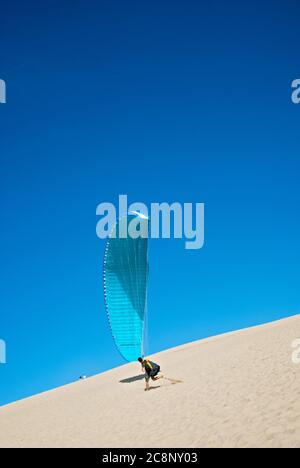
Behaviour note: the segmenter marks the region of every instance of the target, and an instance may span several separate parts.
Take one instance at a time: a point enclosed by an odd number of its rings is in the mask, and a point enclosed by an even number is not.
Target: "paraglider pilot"
[[[150,389],[149,386],[149,382],[150,378],[154,381],[156,381],[164,377],[162,376],[157,376],[160,371],[160,366],[157,364],[147,359],[140,358],[137,359],[141,363],[143,371],[145,372],[145,376],[146,386],[145,391],[147,391]]]

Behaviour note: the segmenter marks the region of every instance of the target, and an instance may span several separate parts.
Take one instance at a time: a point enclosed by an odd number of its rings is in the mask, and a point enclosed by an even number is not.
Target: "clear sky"
[[[7,82],[7,104],[0,106],[0,162],[1,252],[0,337],[7,342],[7,365],[0,365],[0,405],[75,380],[82,374],[92,375],[123,363],[112,341],[105,312],[102,287],[102,266],[104,243],[96,237],[96,206],[103,201],[117,202],[118,194],[128,194],[129,201],[156,202],[204,202],[206,206],[206,244],[201,251],[186,251],[183,241],[152,240],[150,248],[149,332],[149,351],[154,352],[204,337],[269,321],[299,313],[300,308],[299,135],[300,107],[291,103],[291,81],[300,77],[299,48],[300,1],[197,1],[193,0],[151,1],[114,0],[108,1],[15,1],[1,3],[0,50],[0,77]]]

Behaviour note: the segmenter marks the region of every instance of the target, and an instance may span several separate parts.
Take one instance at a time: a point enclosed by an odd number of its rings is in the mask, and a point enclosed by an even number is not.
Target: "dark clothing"
[[[145,368],[145,377],[146,381],[149,381],[151,379],[149,378],[154,379],[160,371],[160,366],[157,364],[153,362],[148,360],[144,360],[143,365],[144,370]]]

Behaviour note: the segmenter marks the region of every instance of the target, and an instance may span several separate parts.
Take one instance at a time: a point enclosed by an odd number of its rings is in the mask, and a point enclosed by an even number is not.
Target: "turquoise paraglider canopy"
[[[111,232],[106,246],[104,260],[104,292],[106,308],[112,334],[118,350],[125,360],[134,361],[144,354],[144,343],[147,306],[148,270],[148,239],[149,219],[140,213],[134,212],[120,218]],[[140,235],[132,237],[129,235],[125,238],[119,233],[130,230],[130,224],[140,227],[135,232],[140,231]]]

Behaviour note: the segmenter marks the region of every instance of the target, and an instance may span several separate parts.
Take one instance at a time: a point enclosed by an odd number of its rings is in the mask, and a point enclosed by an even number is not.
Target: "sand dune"
[[[152,358],[160,363],[165,375],[184,382],[174,384],[166,379],[153,384],[154,389],[148,393],[144,392],[144,382],[139,377],[140,369],[138,364],[129,364],[91,378],[0,408],[0,447],[300,447],[300,365],[293,364],[291,343],[300,336],[300,315],[285,320],[192,343],[157,354]]]

